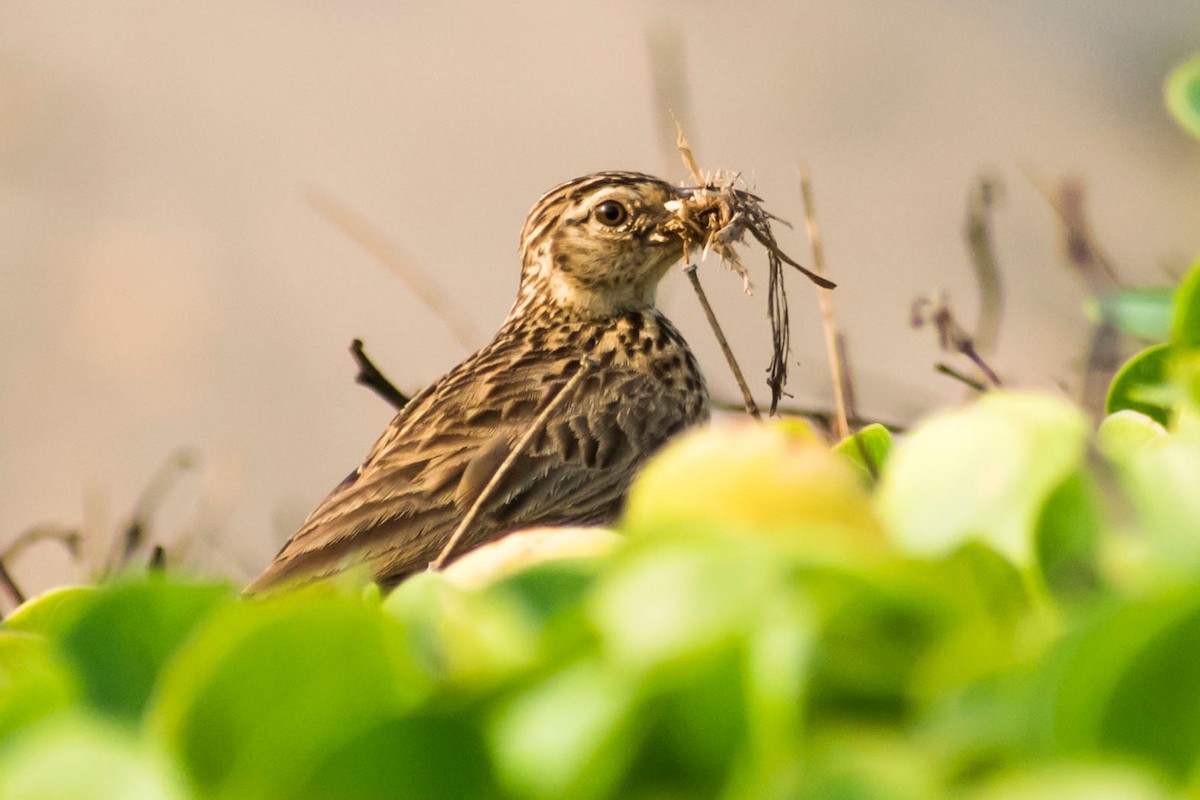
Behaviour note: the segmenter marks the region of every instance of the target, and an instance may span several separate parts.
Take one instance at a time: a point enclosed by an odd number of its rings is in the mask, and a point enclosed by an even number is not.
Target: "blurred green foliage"
[[[606,556],[536,563],[480,587],[464,588],[445,574],[419,574],[387,597],[339,584],[244,601],[233,587],[159,575],[49,593],[20,607],[0,630],[0,797],[39,800],[74,798],[982,798],[1200,798],[1200,393],[1200,269],[1198,264],[1175,293],[1166,342],[1134,358],[1113,384],[1109,415],[1096,431],[1070,402],[1048,395],[1001,391],[924,421],[898,442],[878,425],[830,449],[796,422],[718,425],[674,443],[643,473],[631,497],[624,544]]]
[[[1172,70],[1165,83],[1164,92],[1167,107],[1181,127],[1200,140],[1200,53]]]
[[[719,426],[681,438],[646,468],[631,493],[622,546],[606,556],[537,563],[473,589],[435,572],[414,577],[388,596],[338,584],[245,601],[234,587],[163,574],[53,591],[18,608],[0,627],[0,796],[3,800],[359,798],[813,798],[833,800],[1200,797],[1200,262],[1175,290],[1132,290],[1101,300],[1118,328],[1157,343],[1128,361],[1111,385],[1106,417],[1095,430],[1073,404],[1050,395],[1001,391],[923,421],[900,442],[876,425],[829,449],[798,422]],[[1166,82],[1167,105],[1183,127],[1200,137],[1199,57],[1179,67]]]

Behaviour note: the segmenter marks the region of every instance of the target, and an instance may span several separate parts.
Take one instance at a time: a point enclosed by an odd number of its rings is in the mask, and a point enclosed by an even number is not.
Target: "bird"
[[[682,335],[656,306],[656,289],[671,267],[686,257],[689,247],[672,222],[672,210],[690,191],[639,172],[605,171],[567,181],[546,192],[531,209],[520,235],[521,268],[516,299],[494,339],[414,396],[394,417],[363,462],[317,506],[246,592],[250,594],[326,579],[347,569],[364,567],[375,582],[387,589],[436,562],[459,527],[455,556],[518,529],[536,526],[610,524],[616,520],[637,469],[676,434],[709,418],[709,392],[698,364]]]

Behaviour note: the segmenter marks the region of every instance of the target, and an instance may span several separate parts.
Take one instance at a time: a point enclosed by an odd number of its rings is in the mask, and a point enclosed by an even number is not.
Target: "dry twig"
[[[408,403],[411,398],[399,390],[378,368],[366,354],[362,340],[355,338],[351,344],[350,351],[358,367],[358,372],[355,377],[356,382],[369,388],[386,401],[397,411],[401,410]]]
[[[707,320],[715,335],[743,397],[744,408],[747,413],[756,419],[761,419],[761,414],[729,344],[719,324],[696,273],[697,269],[696,264],[689,264],[684,271],[689,280],[705,314]]]
[[[993,387],[1002,387],[1002,381],[977,351],[973,338],[957,321],[947,299],[943,296],[936,302],[926,297],[919,297],[913,303],[911,310],[911,326],[918,329],[930,323],[937,332],[939,346],[943,351],[960,353],[970,359],[986,377]],[[946,368],[937,371],[957,377],[966,377]]]

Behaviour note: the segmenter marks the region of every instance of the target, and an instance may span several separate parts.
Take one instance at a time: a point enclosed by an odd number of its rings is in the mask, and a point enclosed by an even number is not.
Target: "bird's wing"
[[[326,576],[366,561],[377,579],[388,580],[426,567],[436,556],[518,440],[569,379],[570,372],[524,375],[520,363],[490,379],[458,380],[456,370],[414,398],[394,420],[362,466],[322,502],[247,591],[255,592],[280,583]],[[456,550],[457,555],[508,530],[535,524],[601,522],[615,515],[636,465],[696,415],[666,393],[661,383],[639,372],[605,368],[588,373],[563,409],[553,415],[511,464],[484,502],[479,515]]]

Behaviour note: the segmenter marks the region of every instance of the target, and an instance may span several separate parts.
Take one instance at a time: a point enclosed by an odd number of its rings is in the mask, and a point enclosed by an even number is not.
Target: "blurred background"
[[[909,328],[912,298],[944,289],[966,322],[973,321],[978,302],[963,230],[966,198],[981,175],[1004,185],[992,224],[1007,300],[993,364],[1012,385],[1073,389],[1088,336],[1079,284],[1062,263],[1056,219],[1034,182],[1073,174],[1084,181],[1092,230],[1128,285],[1167,283],[1200,251],[1200,153],[1163,111],[1160,85],[1169,68],[1200,47],[1200,5],[1194,1],[892,0],[720,3],[698,2],[522,3],[251,0],[63,2],[5,0],[0,15],[0,547],[37,524],[82,527],[92,550],[100,552],[182,447],[195,462],[151,507],[148,532],[170,555],[241,581],[254,575],[314,504],[360,461],[393,414],[386,404],[356,383],[348,343],[360,336],[380,368],[406,391],[418,390],[488,339],[511,305],[517,274],[516,239],[526,212],[544,189],[597,169],[636,169],[682,181],[667,104],[682,118],[702,167],[738,170],[776,215],[801,222],[796,164],[810,165],[840,326],[848,338],[861,412],[899,424],[962,396],[962,386],[931,370],[940,355],[929,331]],[[737,278],[708,263],[701,276],[761,401],[768,355],[765,258],[748,251],[759,292],[746,298]],[[794,403],[829,407],[831,394],[813,288],[791,273]],[[675,275],[662,287],[661,304],[693,344],[719,398],[738,394],[686,282]],[[43,543],[10,566],[28,592],[83,576],[62,549]],[[390,241],[448,300],[450,311],[436,312],[347,228]],[[811,263],[801,227],[778,231],[786,250]]]

